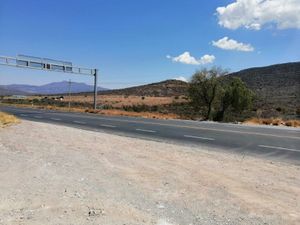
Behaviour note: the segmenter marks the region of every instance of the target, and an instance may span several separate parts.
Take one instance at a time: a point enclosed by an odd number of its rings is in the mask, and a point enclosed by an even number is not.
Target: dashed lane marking
[[[136,131],[138,131],[150,133],[155,133],[157,131],[143,129],[136,129]]]
[[[104,127],[115,128],[116,128],[116,126],[107,124],[101,124],[100,126]]]
[[[50,118],[51,120],[60,121],[62,120],[59,118]]]
[[[197,139],[206,140],[214,141],[216,139],[212,138],[198,136],[188,135],[184,135],[184,137],[189,138]]]
[[[300,150],[296,149],[287,148],[283,147],[274,146],[262,145],[258,145],[259,147],[264,148],[274,149],[286,151],[299,152],[300,152]]]

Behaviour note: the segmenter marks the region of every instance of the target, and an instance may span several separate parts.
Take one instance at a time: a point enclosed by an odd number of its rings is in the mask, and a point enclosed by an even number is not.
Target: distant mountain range
[[[61,82],[56,82],[43,85],[39,86],[29,85],[16,84],[6,85],[0,85],[0,95],[30,95],[41,94],[45,95],[58,94],[68,93],[69,91],[69,82],[67,81],[63,81]],[[88,85],[84,83],[71,82],[71,93],[91,92],[95,89],[92,85]],[[108,90],[107,89],[100,87],[98,87],[98,91]]]

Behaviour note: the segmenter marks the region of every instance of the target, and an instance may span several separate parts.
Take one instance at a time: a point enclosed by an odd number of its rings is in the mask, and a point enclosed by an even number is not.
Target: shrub
[[[292,121],[287,121],[286,120],[285,125],[291,127],[289,126],[293,126],[293,125]]]
[[[18,123],[19,121],[15,116],[7,114],[7,113],[0,112],[0,127],[6,126],[14,123]]]
[[[272,119],[262,119],[262,123],[265,125],[271,125],[272,123]]]
[[[291,127],[300,127],[300,121],[298,120],[289,120],[285,122],[285,125]]]
[[[274,119],[272,123],[272,125],[277,126],[279,126],[281,124],[281,120],[279,119]]]
[[[109,110],[109,109],[113,109],[112,105],[108,104],[106,104],[102,106],[102,109]]]

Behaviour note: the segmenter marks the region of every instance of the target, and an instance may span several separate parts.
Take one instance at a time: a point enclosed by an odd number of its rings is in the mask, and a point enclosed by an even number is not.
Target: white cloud
[[[188,52],[184,52],[184,53],[176,57],[173,57],[169,55],[167,55],[167,58],[172,60],[173,62],[177,62],[185,64],[194,65],[202,65],[206,64],[213,63],[215,59],[215,56],[213,55],[205,55],[200,58],[201,59],[196,59],[195,57],[191,56],[192,55]]]
[[[237,40],[230,39],[227,37],[225,37],[217,41],[212,41],[212,45],[225,50],[230,50],[243,51],[247,52],[254,51],[254,49],[250,44],[246,44],[239,42],[235,41]]]
[[[231,29],[237,29],[243,27],[247,29],[260,30],[263,25],[268,24],[274,24],[278,29],[282,29],[295,28],[300,29],[300,0],[236,0],[235,2],[223,7],[219,7],[216,9],[219,20],[219,25]]]
[[[179,80],[184,82],[188,82],[188,81],[185,77],[181,76],[173,78],[175,80]]]

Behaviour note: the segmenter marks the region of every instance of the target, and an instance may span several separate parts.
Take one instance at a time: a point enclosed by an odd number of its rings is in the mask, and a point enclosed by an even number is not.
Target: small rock
[[[88,216],[92,217],[93,216],[97,216],[104,215],[104,210],[102,209],[89,208]]]
[[[165,207],[163,204],[159,203],[158,205],[157,203],[157,208],[160,209],[164,209]]]

